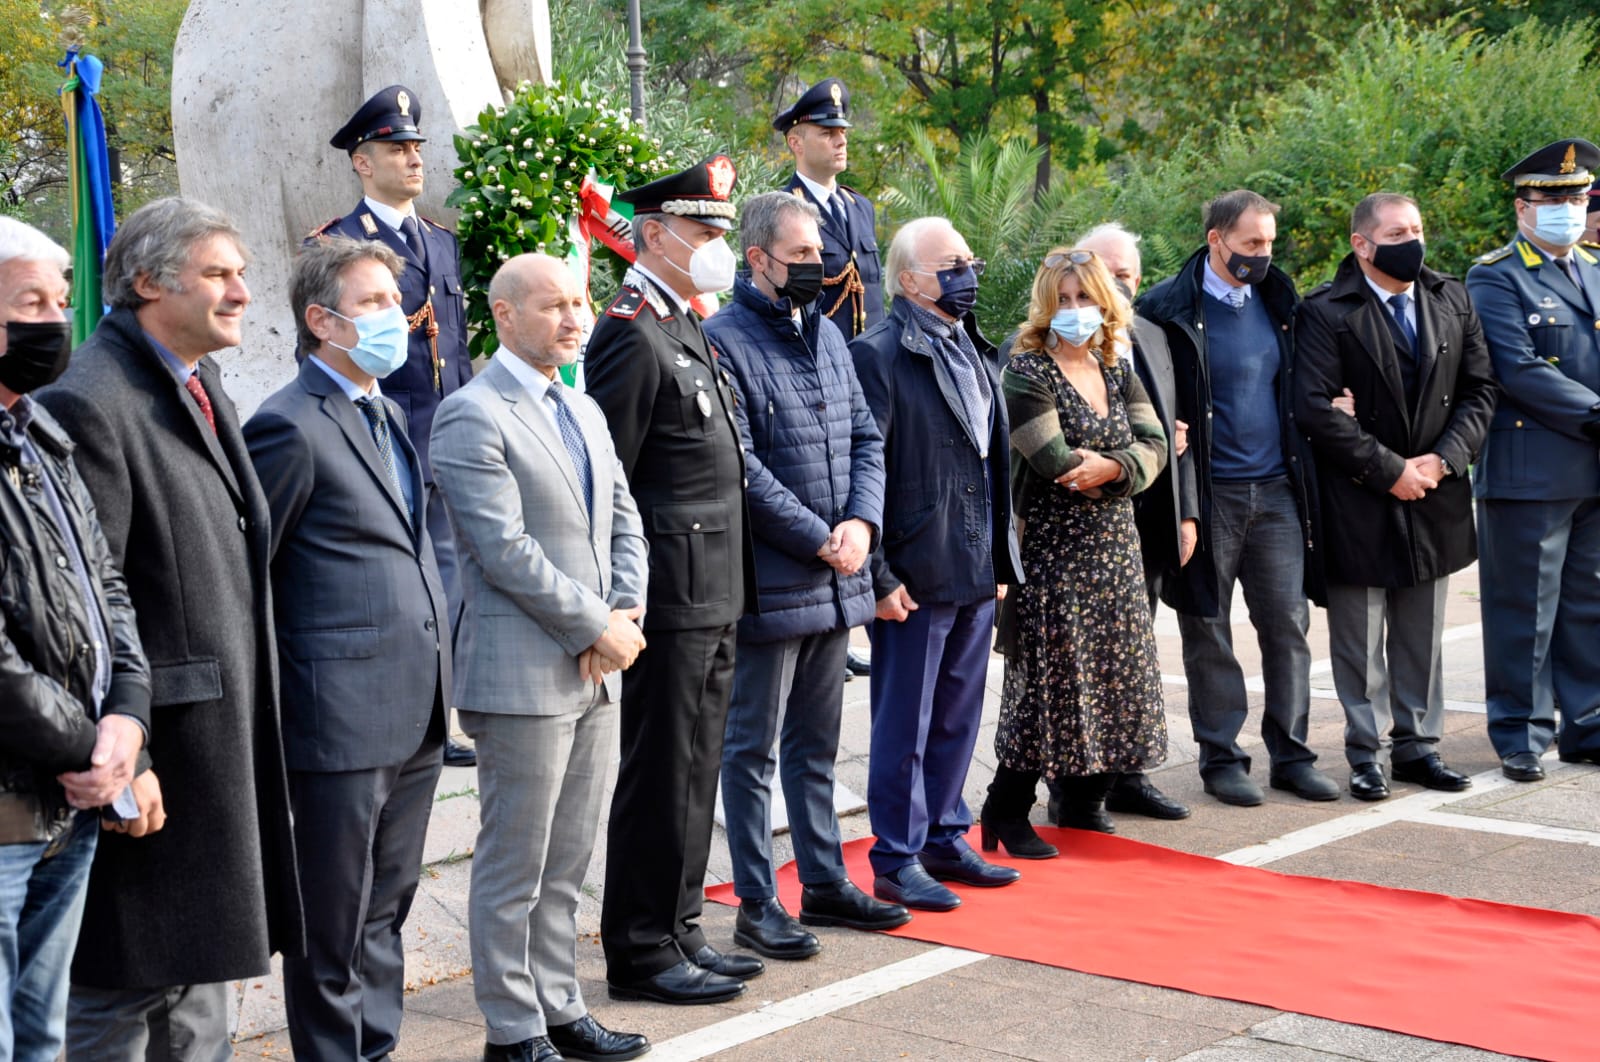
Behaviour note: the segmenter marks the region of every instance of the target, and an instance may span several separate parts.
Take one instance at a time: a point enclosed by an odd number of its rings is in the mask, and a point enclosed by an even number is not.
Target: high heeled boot
[[[1086,776],[1063,776],[1059,826],[1112,834],[1116,832],[1115,824],[1105,810],[1105,801],[1116,778],[1110,772]]]
[[[1056,857],[1059,851],[1038,836],[1029,822],[1028,814],[1034,802],[1039,772],[1018,770],[999,765],[980,813],[982,851],[993,852],[1001,843],[1012,857],[1027,859],[1044,859]]]

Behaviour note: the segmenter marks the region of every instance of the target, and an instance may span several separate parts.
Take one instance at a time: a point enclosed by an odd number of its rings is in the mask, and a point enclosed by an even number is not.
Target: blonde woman
[[[983,847],[992,852],[1001,842],[1015,858],[1050,858],[1058,852],[1035,834],[1027,819],[1040,775],[1061,781],[1061,825],[1113,833],[1103,805],[1114,772],[1143,771],[1165,759],[1166,735],[1159,675],[1131,497],[1152,482],[1164,466],[1168,448],[1157,415],[1131,366],[1117,357],[1116,338],[1127,335],[1133,312],[1096,254],[1087,250],[1061,248],[1045,258],[1034,282],[1028,319],[1022,326],[1001,381],[1011,421],[1011,476],[1026,581],[1012,591],[1002,610],[1001,645],[1008,661],[995,751],[1000,762],[981,814]]]

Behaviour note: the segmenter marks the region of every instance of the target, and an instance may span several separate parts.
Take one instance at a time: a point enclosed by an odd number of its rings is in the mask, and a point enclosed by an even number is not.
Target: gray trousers
[[[1203,777],[1234,764],[1248,771],[1252,762],[1237,741],[1250,710],[1243,671],[1234,652],[1231,618],[1234,584],[1239,582],[1261,652],[1265,695],[1262,734],[1273,769],[1316,760],[1307,743],[1309,708],[1309,607],[1303,592],[1304,542],[1294,494],[1286,477],[1262,482],[1215,482],[1210,519],[1211,548],[1220,604],[1219,615],[1210,618],[1178,614],[1189,691],[1189,711],[1199,749],[1199,770]]]
[[[72,985],[69,996],[66,1053],[67,1062],[220,1062],[234,1058],[229,1027],[230,988],[225,982],[158,989],[102,989]]]
[[[617,749],[618,706],[599,692],[590,707],[560,715],[530,716],[459,711],[463,727],[477,747],[481,822],[473,859],[469,899],[469,933],[476,1002],[486,1021],[488,1042],[508,1045],[546,1034],[548,1025],[572,1023],[587,1013],[576,974],[576,913],[599,822],[607,762]]]
[[[842,855],[840,826],[834,807],[834,768],[839,741],[844,667],[849,631],[842,629],[782,641],[739,644],[722,753],[721,782],[736,895],[743,899],[762,899],[777,896],[772,853],[771,792],[775,767],[779,770],[801,882],[809,886],[839,881],[847,877]]]
[[[1413,587],[1392,589],[1332,584],[1328,589],[1329,643],[1334,683],[1346,717],[1345,740],[1347,761],[1353,766],[1383,762],[1392,741],[1392,763],[1406,763],[1432,754],[1442,734],[1443,697],[1441,641],[1448,579],[1442,578]]]

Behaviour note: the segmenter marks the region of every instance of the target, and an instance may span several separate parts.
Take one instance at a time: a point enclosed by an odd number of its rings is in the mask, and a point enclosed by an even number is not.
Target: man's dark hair
[[[1277,216],[1281,207],[1249,189],[1238,189],[1221,194],[1208,202],[1203,210],[1203,226],[1206,233],[1215,230],[1226,235],[1246,212],[1260,212]]]
[[[1400,205],[1419,206],[1412,197],[1397,193],[1379,192],[1370,194],[1361,200],[1353,210],[1351,218],[1351,232],[1366,237],[1376,222],[1379,211],[1387,207]]]

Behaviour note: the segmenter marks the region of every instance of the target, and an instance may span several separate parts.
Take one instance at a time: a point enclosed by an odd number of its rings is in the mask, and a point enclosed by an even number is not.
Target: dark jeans
[[[849,632],[843,629],[775,642],[737,645],[731,702],[725,730],[721,769],[722,793],[736,894],[743,900],[776,897],[772,856],[771,791],[775,768],[779,771],[801,883],[811,885],[839,881],[847,876],[842,857],[840,828],[834,808],[834,767],[839,740],[845,656]]]
[[[1179,615],[1191,721],[1199,748],[1199,767],[1202,777],[1235,763],[1249,771],[1251,760],[1237,742],[1249,711],[1243,671],[1234,653],[1231,618],[1234,583],[1240,583],[1260,648],[1266,697],[1261,731],[1273,767],[1313,762],[1316,756],[1307,745],[1310,653],[1306,638],[1310,612],[1303,588],[1304,542],[1293,491],[1286,477],[1262,482],[1215,482],[1210,516],[1211,558],[1216,571],[1220,609],[1216,618]]]

